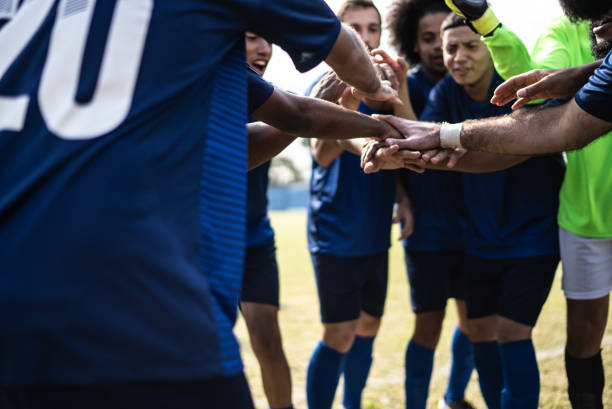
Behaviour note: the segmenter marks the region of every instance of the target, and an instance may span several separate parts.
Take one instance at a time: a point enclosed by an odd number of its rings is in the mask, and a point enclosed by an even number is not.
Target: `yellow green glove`
[[[486,0],[445,0],[445,2],[449,8],[459,16],[468,20],[476,31],[483,36],[489,35],[501,24],[491,9],[489,8]]]

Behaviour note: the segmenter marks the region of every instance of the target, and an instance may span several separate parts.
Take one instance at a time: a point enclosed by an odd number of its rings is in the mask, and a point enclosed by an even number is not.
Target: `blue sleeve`
[[[249,30],[282,47],[291,57],[297,70],[301,72],[305,72],[316,66],[326,58],[331,50],[339,34],[341,23],[323,0],[262,0],[258,8],[259,13],[254,13],[249,20]]]
[[[426,104],[422,114],[419,118],[420,121],[435,122],[441,122],[449,120],[448,103],[448,96],[446,91],[445,93],[444,82],[443,80],[434,87],[430,93]]]
[[[600,119],[612,123],[612,52],[609,52],[604,61],[601,65],[590,78],[587,84],[575,95],[575,100],[579,107],[588,113]]]
[[[272,94],[274,90],[273,86],[262,78],[254,71],[249,67],[247,67],[248,93],[248,111],[250,115],[261,106]]]

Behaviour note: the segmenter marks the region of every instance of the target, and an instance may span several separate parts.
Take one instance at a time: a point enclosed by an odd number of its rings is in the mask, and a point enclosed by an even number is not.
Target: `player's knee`
[[[358,321],[356,333],[361,336],[366,337],[371,337],[376,336],[381,324],[381,318],[373,316],[369,314],[362,312]]]
[[[249,333],[253,350],[256,355],[260,358],[273,358],[277,355],[282,352],[282,345],[280,331],[276,320],[259,320],[249,327]]]
[[[440,337],[444,315],[443,311],[436,313],[431,313],[417,314],[415,328],[412,339],[418,344],[431,349],[435,349],[438,343]]]
[[[577,357],[590,356],[597,352],[600,348],[603,329],[600,323],[595,320],[585,316],[582,320],[577,317],[568,320],[567,335],[567,347],[570,354]]]
[[[507,319],[500,318],[497,325],[497,338],[500,343],[506,343],[518,341],[527,339],[531,338],[532,329],[533,327],[514,321]]]
[[[346,353],[351,347],[356,334],[356,322],[348,322],[338,324],[324,325],[323,337],[323,341],[326,345],[340,353]]]
[[[469,339],[473,342],[481,342],[492,341],[497,339],[497,328],[496,321],[489,319],[484,319],[469,319],[467,323]]]

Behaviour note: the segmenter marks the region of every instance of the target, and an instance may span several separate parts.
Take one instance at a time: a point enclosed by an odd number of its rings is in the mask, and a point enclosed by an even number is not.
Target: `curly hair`
[[[390,40],[392,45],[396,48],[398,52],[404,56],[410,65],[417,65],[420,61],[420,57],[414,50],[414,45],[417,40],[418,25],[421,18],[426,15],[438,12],[451,12],[442,0],[395,0],[391,6],[390,12],[387,17],[387,26],[390,31]]]
[[[585,20],[596,20],[610,13],[612,9],[612,3],[608,0],[561,0],[560,2],[563,9],[572,21]]]

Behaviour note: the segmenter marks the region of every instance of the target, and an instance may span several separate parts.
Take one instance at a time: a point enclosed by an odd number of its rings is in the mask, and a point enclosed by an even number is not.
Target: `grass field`
[[[306,214],[302,211],[272,212],[271,217],[276,234],[281,285],[281,303],[280,322],[286,354],[292,371],[294,404],[298,409],[306,409],[305,396],[305,374],[310,355],[320,337],[321,330],[314,276],[306,244]],[[364,394],[363,407],[368,409],[381,408],[398,409],[403,408],[403,367],[405,348],[412,330],[414,317],[410,308],[408,286],[400,243],[394,240],[390,254],[389,287],[383,323],[375,344],[374,361]],[[540,367],[542,388],[539,407],[546,408],[571,408],[567,399],[563,351],[565,339],[565,302],[560,286],[560,269],[558,271],[555,283],[534,332],[534,339]],[[437,352],[427,408],[435,408],[445,389],[450,357],[450,340],[455,321],[454,305],[451,300],[447,309],[447,317]],[[250,348],[244,322],[240,320],[236,329],[240,341],[247,374],[257,408],[264,409],[267,405],[260,380],[258,364]],[[604,394],[604,407],[612,407],[612,354],[609,346],[612,342],[612,327],[608,326],[604,340],[603,355],[608,377]],[[479,409],[486,407],[481,397],[475,372],[467,389],[467,397]],[[341,408],[340,399],[342,387],[339,386],[334,408]],[[394,229],[393,239],[399,235]]]

